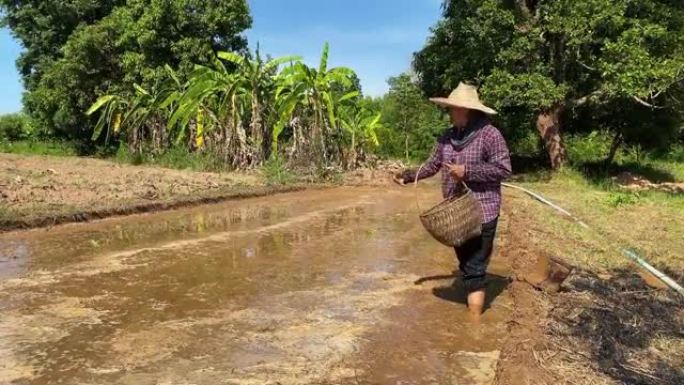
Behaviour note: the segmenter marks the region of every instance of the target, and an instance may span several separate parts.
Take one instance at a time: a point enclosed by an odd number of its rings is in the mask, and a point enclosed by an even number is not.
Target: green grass
[[[282,185],[290,184],[296,181],[296,175],[286,167],[284,160],[280,157],[274,156],[269,159],[262,167],[261,171],[269,184]]]
[[[78,152],[76,148],[72,143],[60,141],[46,141],[29,140],[25,141],[18,141],[12,142],[4,141],[0,141],[0,152],[7,153],[27,155],[41,155],[64,156],[77,156]]]
[[[158,166],[166,168],[182,170],[188,170],[206,172],[212,172],[224,170],[225,168],[217,154],[210,151],[195,153],[191,152],[184,148],[178,147],[173,147],[161,154],[156,154],[148,153],[141,156],[131,154],[126,147],[122,145],[117,152],[114,158],[117,162],[137,165],[146,164]]]
[[[514,182],[541,194],[548,199],[569,211],[588,224],[593,230],[587,230],[548,207],[518,192],[510,192],[508,204],[511,209],[521,211],[533,221],[535,228],[530,241],[551,255],[563,257],[580,266],[592,269],[605,269],[624,268],[630,265],[629,261],[620,254],[620,247],[633,247],[655,265],[680,279],[684,279],[684,257],[681,253],[684,248],[684,196],[652,191],[629,192],[610,182],[598,184],[588,179],[579,171],[567,169],[557,173],[535,173],[517,176]]]

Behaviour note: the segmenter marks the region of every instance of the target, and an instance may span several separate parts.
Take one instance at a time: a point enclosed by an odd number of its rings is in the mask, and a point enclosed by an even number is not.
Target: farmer
[[[485,301],[485,277],[493,247],[501,203],[501,182],[511,175],[511,165],[509,151],[501,133],[489,120],[488,115],[495,115],[496,111],[484,105],[479,99],[476,87],[461,83],[448,98],[430,98],[431,101],[441,106],[448,108],[452,125],[439,139],[434,153],[417,176],[418,180],[429,178],[442,169],[442,192],[445,199],[454,196],[458,191],[460,182],[464,182],[473,192],[483,209],[482,235],[470,240],[461,246],[455,248],[464,285],[466,289],[469,312],[477,318],[483,313]],[[413,183],[416,178],[416,170],[407,170],[394,176],[395,181],[402,185]]]

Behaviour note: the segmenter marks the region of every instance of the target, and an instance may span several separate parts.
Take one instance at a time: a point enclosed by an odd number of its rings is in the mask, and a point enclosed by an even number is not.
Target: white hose
[[[684,288],[667,275],[658,270],[637,254],[635,251],[626,249],[621,249],[621,253],[631,259],[644,268],[668,286],[684,297]],[[588,225],[576,217],[566,210],[538,194],[532,191],[522,187],[506,183],[502,183],[503,186],[522,191],[541,202],[551,207],[562,214],[571,218],[581,226],[586,229],[591,229]]]

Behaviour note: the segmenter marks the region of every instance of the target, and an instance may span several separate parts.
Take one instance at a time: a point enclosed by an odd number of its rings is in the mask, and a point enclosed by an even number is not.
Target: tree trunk
[[[136,126],[129,131],[127,142],[128,141],[129,152],[132,154],[137,154],[137,150],[138,134],[139,129]]]
[[[621,132],[618,132],[613,139],[609,153],[607,158],[606,159],[605,163],[606,167],[611,165],[618,150],[622,144],[623,142],[623,136]]]
[[[565,147],[562,141],[561,134],[560,116],[562,111],[562,106],[555,106],[550,109],[542,112],[538,115],[537,122],[537,128],[543,140],[550,159],[551,166],[555,170],[562,168],[567,161],[567,155]]]
[[[143,127],[135,127],[130,131],[128,139],[129,151],[131,154],[138,155],[142,155]]]
[[[357,153],[356,148],[355,131],[352,130],[351,146],[352,156],[351,168],[349,169],[355,169],[357,165]]]
[[[221,126],[222,130],[220,149],[223,160],[225,166],[231,163],[229,157],[230,152],[231,134],[231,128],[232,126],[231,117],[227,117]]]
[[[323,165],[326,166],[328,165],[327,138],[327,134],[325,130],[322,106],[321,104],[317,102],[317,118],[315,124],[320,135],[320,143],[323,160]]]
[[[252,98],[252,112],[250,128],[252,143],[252,150],[254,154],[253,165],[259,165],[262,159],[262,150],[263,140],[262,136],[261,107],[258,99],[256,93],[253,93]]]
[[[187,137],[188,144],[188,148],[193,152],[197,150],[195,138],[196,138],[196,131],[197,133],[196,125],[196,121],[194,118],[189,121],[188,126],[188,139]]]

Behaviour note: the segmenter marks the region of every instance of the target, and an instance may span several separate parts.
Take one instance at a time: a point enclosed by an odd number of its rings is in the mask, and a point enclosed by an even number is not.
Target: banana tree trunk
[[[351,165],[351,169],[355,169],[357,165],[357,157],[356,142],[356,138],[355,131],[352,130],[351,142],[352,160]]]
[[[194,118],[189,121],[188,126],[188,136],[186,139],[188,144],[188,148],[192,151],[196,151],[196,140],[195,142],[197,129],[196,125],[196,121]]]
[[[221,126],[220,150],[223,160],[224,165],[230,164],[230,148],[232,140],[231,135],[231,116],[229,115]]]
[[[253,148],[252,147],[253,156],[252,163],[255,165],[259,164],[263,158],[263,133],[261,117],[261,107],[256,92],[252,92],[252,112],[250,128]]]
[[[142,127],[135,127],[130,130],[128,137],[129,152],[136,155],[142,155],[142,144],[141,146],[142,138]]]
[[[560,117],[563,107],[559,105],[551,108],[540,113],[537,118],[537,128],[542,139],[549,156],[551,167],[555,170],[562,168],[567,161],[567,153],[561,135],[561,124]]]
[[[328,164],[327,141],[327,134],[324,125],[324,120],[322,106],[319,102],[317,109],[318,111],[317,116],[317,120],[316,125],[319,132],[321,149],[322,154],[323,158],[323,164],[326,165]]]
[[[246,166],[249,162],[250,154],[250,150],[247,143],[246,133],[239,119],[234,119],[234,125],[237,138],[238,152],[237,157],[237,162],[236,166],[241,168]]]

